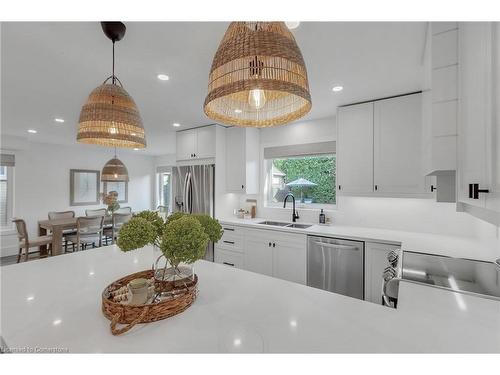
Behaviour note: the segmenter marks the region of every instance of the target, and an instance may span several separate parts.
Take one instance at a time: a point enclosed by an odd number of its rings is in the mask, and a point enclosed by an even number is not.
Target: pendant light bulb
[[[264,90],[260,89],[253,89],[249,91],[248,102],[251,108],[258,110],[264,107],[266,103],[266,98]]]

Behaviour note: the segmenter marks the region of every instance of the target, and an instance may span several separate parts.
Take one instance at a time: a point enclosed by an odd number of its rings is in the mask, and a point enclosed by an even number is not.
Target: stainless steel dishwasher
[[[364,299],[364,242],[350,240],[313,236],[308,236],[307,261],[307,285],[352,297],[360,299]]]

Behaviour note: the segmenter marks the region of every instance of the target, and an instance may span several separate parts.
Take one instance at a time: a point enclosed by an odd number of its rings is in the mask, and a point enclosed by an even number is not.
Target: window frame
[[[0,232],[4,233],[7,232],[11,232],[14,230],[14,226],[11,220],[13,218],[14,206],[14,188],[15,170],[15,166],[5,166],[7,178],[6,177],[7,185],[7,222],[4,226],[0,221]]]
[[[272,202],[271,192],[272,190],[272,178],[271,174],[272,168],[272,161],[275,159],[265,159],[264,154],[264,148],[269,146],[262,147],[262,168],[263,184],[260,186],[263,188],[262,193],[263,208],[283,209],[283,204],[279,202]],[[337,187],[335,182],[334,186],[335,190],[335,203],[303,203],[296,201],[296,209],[316,211],[321,209],[328,210],[336,210],[338,206],[338,202]],[[320,153],[316,154],[298,155],[290,155],[289,158],[298,158],[308,156],[335,155],[335,162],[337,167],[336,151],[328,154]],[[293,149],[294,145],[285,145]],[[286,158],[287,156],[281,157]]]
[[[171,170],[169,171],[157,171],[156,176],[157,183],[156,184],[156,195],[157,199],[156,200],[156,208],[160,205],[164,205],[165,207],[165,202],[162,202],[162,197],[163,177],[164,173],[169,175],[169,201],[167,205],[166,206],[168,207],[168,211],[171,212],[172,210],[172,172]]]

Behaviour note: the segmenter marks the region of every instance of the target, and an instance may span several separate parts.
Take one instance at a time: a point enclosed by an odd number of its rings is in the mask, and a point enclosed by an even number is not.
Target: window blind
[[[270,147],[264,148],[264,159],[273,159],[290,157],[299,156],[311,155],[332,154],[336,153],[336,141],[328,141],[326,142],[322,142],[303,144],[283,146]]]
[[[2,154],[4,153],[0,154],[0,166],[14,167],[15,165],[15,155],[11,154]]]

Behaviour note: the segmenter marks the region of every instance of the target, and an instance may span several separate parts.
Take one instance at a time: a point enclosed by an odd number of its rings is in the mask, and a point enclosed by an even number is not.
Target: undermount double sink
[[[310,227],[313,225],[307,224],[292,223],[273,221],[263,221],[256,224],[268,225],[271,226],[276,226],[290,228],[305,229]]]

